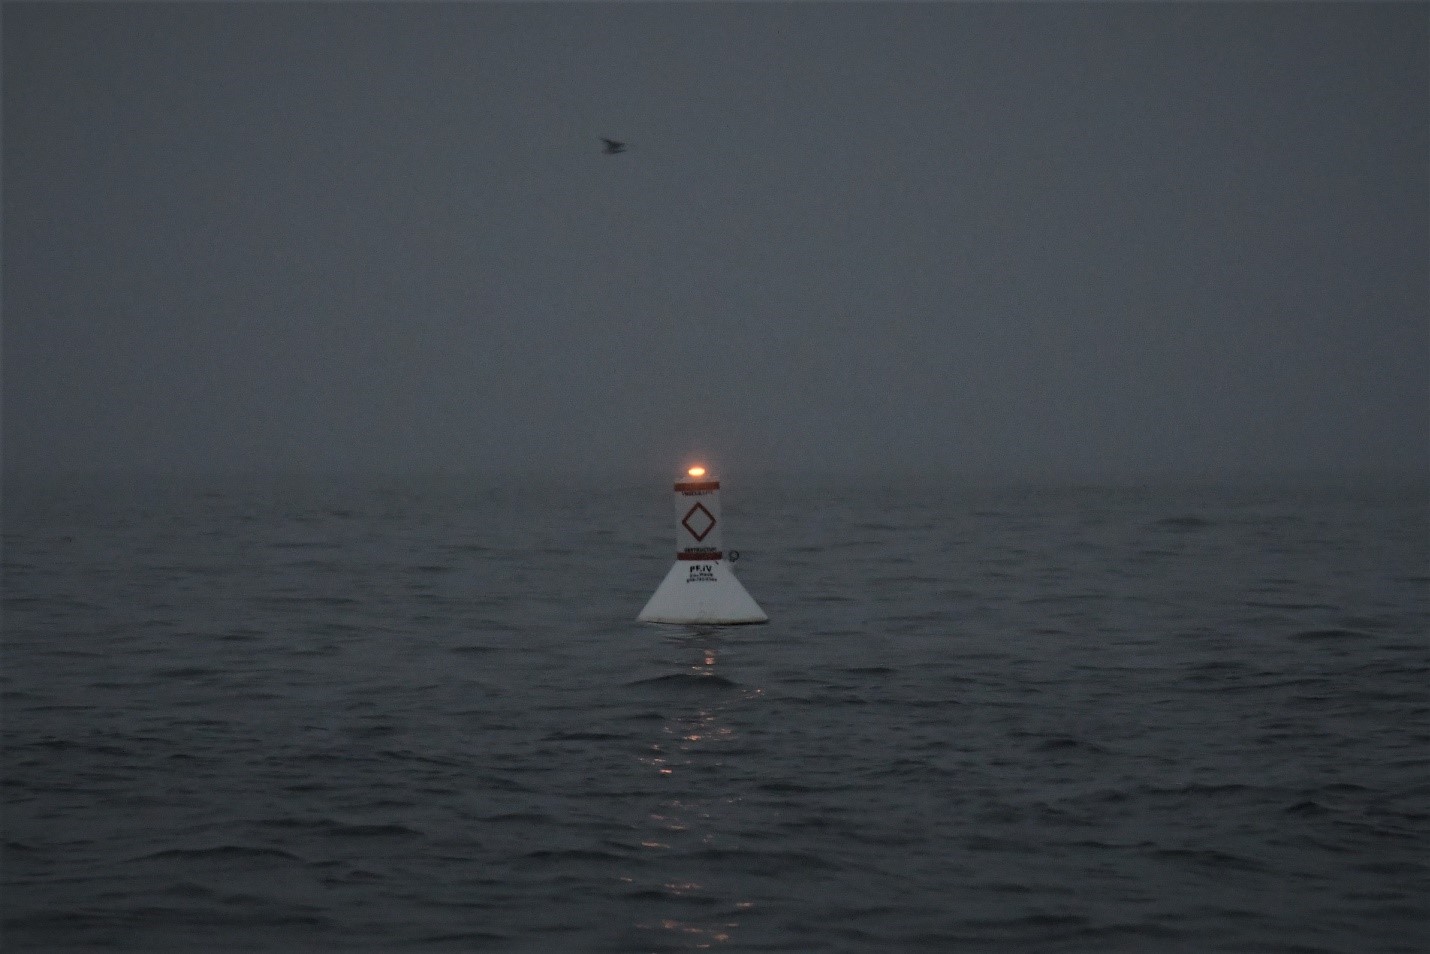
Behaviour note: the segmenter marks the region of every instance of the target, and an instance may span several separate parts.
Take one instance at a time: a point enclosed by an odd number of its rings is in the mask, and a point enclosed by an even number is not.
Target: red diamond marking
[[[682,524],[698,542],[702,541],[710,532],[716,524],[715,518],[702,504],[697,502],[687,513],[682,520]],[[692,518],[695,518],[696,526],[691,524]],[[702,526],[702,529],[697,530],[696,525]]]

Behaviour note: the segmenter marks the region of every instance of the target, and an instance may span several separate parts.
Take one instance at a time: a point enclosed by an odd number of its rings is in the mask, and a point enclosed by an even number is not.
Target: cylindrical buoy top
[[[697,465],[688,469],[685,476],[674,483],[677,560],[722,560],[719,494],[719,481],[707,473],[705,468]]]

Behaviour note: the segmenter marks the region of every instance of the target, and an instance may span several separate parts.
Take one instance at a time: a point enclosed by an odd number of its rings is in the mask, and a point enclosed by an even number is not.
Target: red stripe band
[[[689,553],[683,552],[677,554],[677,560],[688,561],[706,561],[721,560],[724,554],[720,551],[712,551],[704,553]]]
[[[718,490],[720,485],[718,481],[701,481],[699,482],[678,482],[674,484],[675,490],[680,492],[703,491]]]

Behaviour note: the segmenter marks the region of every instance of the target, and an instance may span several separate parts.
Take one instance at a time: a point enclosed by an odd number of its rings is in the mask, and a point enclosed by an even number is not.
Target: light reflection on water
[[[640,842],[662,864],[655,866],[668,872],[675,859],[683,857],[687,865],[703,851],[722,848],[717,816],[739,799],[724,793],[717,781],[730,767],[722,754],[738,741],[738,735],[726,716],[727,702],[722,697],[697,699],[683,710],[679,703],[661,727],[661,741],[651,744],[649,756],[641,760],[662,781],[675,786],[670,795],[661,798],[647,814],[651,834]],[[708,915],[665,916],[635,925],[642,932],[652,932],[661,948],[708,949],[730,943],[741,924],[730,915],[751,909],[753,901],[725,897],[710,885],[702,872],[693,869],[687,874],[666,878],[657,888],[663,898],[677,903],[680,908],[710,908]],[[666,635],[666,642],[689,652],[689,661],[683,664],[682,672],[693,679],[723,679],[718,666],[719,629],[699,626]]]

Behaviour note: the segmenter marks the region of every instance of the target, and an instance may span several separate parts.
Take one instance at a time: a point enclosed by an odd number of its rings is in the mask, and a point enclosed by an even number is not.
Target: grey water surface
[[[3,945],[6,951],[685,951],[1419,951],[1430,931],[1430,527],[1424,483],[968,488],[927,483],[830,482],[822,486],[747,478],[725,486],[726,545],[744,551],[736,571],[772,622],[724,630],[642,626],[632,621],[670,563],[668,487],[420,481],[73,481],[5,489]]]

